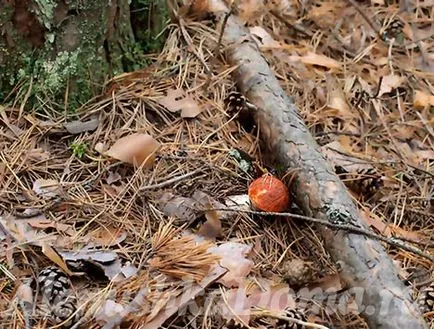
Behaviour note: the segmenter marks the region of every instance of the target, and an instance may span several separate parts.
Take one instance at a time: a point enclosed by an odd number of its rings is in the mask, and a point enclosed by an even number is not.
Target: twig
[[[203,171],[203,168],[199,168],[191,172],[186,173],[186,174],[175,177],[172,178],[162,182],[152,185],[143,186],[138,190],[141,192],[153,189],[162,188],[178,182],[195,175],[200,172]]]
[[[216,48],[216,52],[219,53],[220,53],[220,48],[223,36],[227,22],[232,13],[232,9],[231,9],[227,12],[226,12],[224,17],[223,20],[220,32],[219,37]]]
[[[343,224],[337,224],[329,222],[330,221],[315,218],[291,213],[266,212],[247,210],[242,209],[220,208],[215,208],[211,209],[206,210],[220,211],[224,211],[244,213],[267,216],[271,216],[290,217],[300,219],[310,222],[326,226],[332,228],[336,229],[343,230],[353,233],[361,234],[373,239],[377,239],[390,245],[413,253],[430,260],[430,261],[434,262],[434,256],[431,255],[424,252],[420,249],[416,247],[409,245],[405,244],[403,240],[394,237],[388,238],[378,234],[374,233],[362,228],[351,225]],[[417,243],[415,240],[411,242]]]
[[[330,328],[322,325],[304,321],[295,318],[284,316],[277,314],[264,310],[264,315],[274,318],[286,321],[291,323],[295,323],[300,325],[312,328],[323,329],[328,329]]]

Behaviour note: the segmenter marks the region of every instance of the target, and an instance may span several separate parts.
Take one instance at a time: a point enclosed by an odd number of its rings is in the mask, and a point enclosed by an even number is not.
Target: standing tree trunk
[[[115,0],[94,0],[90,1],[76,0],[0,0],[0,104],[12,90],[19,101],[26,101],[35,107],[48,101],[54,109],[70,110],[75,108],[100,92],[103,82],[112,75],[134,68],[142,67],[146,65],[143,55],[143,45],[139,43],[131,26],[131,17],[135,16],[130,10],[130,6],[135,9],[147,2],[147,8],[142,8],[138,11],[146,18],[154,0],[143,1]],[[146,35],[150,41],[151,34],[156,35],[157,31],[152,31]],[[164,1],[160,1],[160,7],[164,7]]]

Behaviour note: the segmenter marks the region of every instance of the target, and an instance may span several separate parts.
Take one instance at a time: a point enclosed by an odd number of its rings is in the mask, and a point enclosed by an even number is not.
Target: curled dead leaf
[[[419,109],[423,109],[430,106],[434,106],[434,96],[419,90],[416,90],[413,99],[413,106]]]
[[[208,249],[211,253],[220,257],[220,265],[229,271],[217,282],[219,282],[230,288],[239,286],[250,272],[254,265],[252,261],[246,258],[247,254],[252,250],[252,246],[235,242],[227,242],[215,247],[213,247]]]
[[[325,67],[331,69],[339,69],[342,65],[337,61],[331,58],[321,54],[317,54],[313,52],[309,52],[305,55],[299,58],[302,63],[309,65],[315,65]]]
[[[391,74],[392,75],[387,75],[383,77],[381,82],[380,89],[378,95],[379,97],[387,93],[389,93],[393,90],[399,87],[405,80],[405,78],[403,77]]]
[[[201,108],[197,102],[191,96],[186,94],[182,89],[170,89],[167,93],[167,95],[159,100],[159,103],[169,110],[171,112],[176,112],[181,111],[181,118],[194,118],[202,112]]]
[[[59,184],[59,182],[53,179],[38,179],[34,181],[33,186],[33,191],[38,195],[45,199],[50,199],[54,198],[60,194],[61,190]]]
[[[151,168],[155,160],[156,153],[159,148],[162,145],[151,136],[147,134],[136,133],[124,137],[118,140],[106,153],[106,155],[121,161],[137,166],[143,165],[146,168]]]

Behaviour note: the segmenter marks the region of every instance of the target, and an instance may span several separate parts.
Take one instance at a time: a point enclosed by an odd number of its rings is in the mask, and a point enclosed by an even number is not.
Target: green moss
[[[49,0],[34,0],[34,10],[36,15],[35,15],[39,21],[47,30],[51,30],[54,15],[54,11],[57,5],[57,1]]]
[[[165,36],[158,36],[164,27],[168,16],[165,0],[132,0],[131,4],[119,1],[118,16],[115,22],[114,34],[108,39],[104,47],[103,43],[106,37],[107,3],[111,0],[96,0],[92,1],[74,0],[67,1],[68,10],[76,10],[77,15],[68,16],[58,24],[54,24],[57,0],[32,0],[31,10],[46,29],[44,45],[38,49],[34,49],[13,29],[8,28],[8,33],[16,44],[12,50],[6,47],[5,39],[0,36],[0,102],[19,81],[21,86],[18,96],[24,97],[31,83],[31,94],[27,101],[27,107],[38,108],[48,100],[54,109],[58,104],[58,109],[63,111],[66,91],[69,96],[67,101],[69,110],[73,110],[100,92],[102,84],[109,76],[140,69],[149,65],[145,53],[159,51],[164,44]],[[4,24],[10,24],[13,8],[5,6],[0,12],[0,27]],[[135,31],[130,24],[130,15],[135,16]]]

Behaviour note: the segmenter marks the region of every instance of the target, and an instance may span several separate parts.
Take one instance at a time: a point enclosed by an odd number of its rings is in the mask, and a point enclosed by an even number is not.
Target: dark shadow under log
[[[334,223],[349,224],[368,229],[360,216],[358,209],[351,199],[344,185],[336,175],[321,153],[319,147],[309,132],[293,103],[283,90],[278,81],[242,23],[234,16],[230,16],[225,27],[222,42],[225,48],[228,60],[237,67],[234,73],[234,77],[240,89],[254,105],[258,107],[257,118],[262,137],[276,157],[276,161],[287,167],[300,168],[292,188],[298,205],[302,208],[306,215],[327,220]],[[358,307],[371,329],[376,328],[388,329],[405,328],[419,329],[427,327],[417,307],[412,303],[410,294],[398,277],[397,271],[381,243],[364,236],[318,226],[319,230],[326,243],[326,248],[340,268],[342,278],[351,288],[359,293],[364,293]],[[220,0],[209,0],[210,11],[223,19],[228,10]]]

